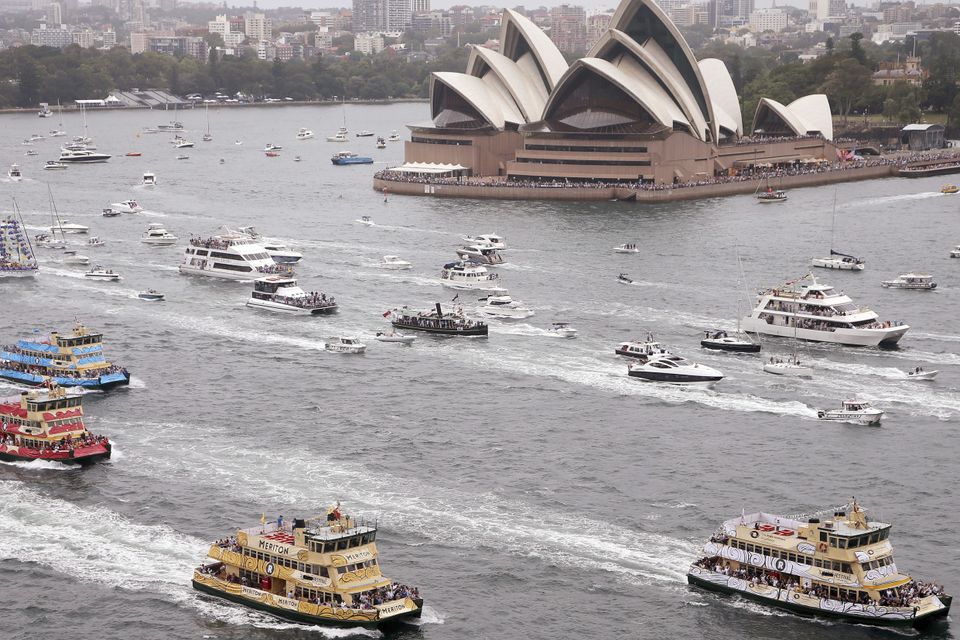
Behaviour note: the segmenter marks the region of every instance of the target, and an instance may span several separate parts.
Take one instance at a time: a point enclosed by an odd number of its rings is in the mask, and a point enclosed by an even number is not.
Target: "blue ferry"
[[[8,345],[0,348],[0,378],[13,382],[30,386],[40,386],[53,382],[64,387],[81,387],[86,389],[105,390],[117,386],[128,385],[130,378],[128,370],[105,360],[102,347],[102,334],[90,332],[78,321],[71,334],[63,335],[53,331],[48,341],[21,339],[14,345]]]
[[[335,154],[331,157],[331,162],[335,165],[369,164],[373,164],[374,161],[372,157],[360,156],[354,152],[346,151],[342,151]]]

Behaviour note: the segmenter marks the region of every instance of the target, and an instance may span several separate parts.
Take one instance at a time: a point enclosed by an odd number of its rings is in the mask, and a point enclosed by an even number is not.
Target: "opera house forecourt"
[[[854,155],[851,143],[835,144],[829,100],[822,94],[804,96],[787,105],[765,98],[759,101],[751,134],[745,135],[739,99],[726,65],[718,59],[697,60],[675,25],[653,0],[623,0],[612,18],[609,29],[586,56],[569,65],[549,37],[526,17],[506,8],[502,14],[499,51],[472,45],[465,73],[441,72],[431,74],[429,123],[408,125],[412,137],[405,145],[405,164],[376,173],[373,188],[398,193],[459,197],[668,200],[750,192],[767,176],[775,177],[780,185],[798,186],[893,175],[898,161],[886,158],[863,159]]]

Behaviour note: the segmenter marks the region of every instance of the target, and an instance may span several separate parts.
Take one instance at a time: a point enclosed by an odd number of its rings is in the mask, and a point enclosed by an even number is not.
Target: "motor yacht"
[[[23,176],[19,165],[13,163],[8,171],[8,177],[10,180],[18,182],[22,180]]]
[[[811,258],[811,265],[815,267],[844,270],[861,271],[865,269],[865,261],[861,258],[835,251],[831,249],[829,257]]]
[[[750,333],[794,338],[801,340],[859,346],[890,346],[896,344],[910,328],[900,321],[881,321],[877,313],[869,308],[856,305],[848,296],[828,285],[819,283],[811,273],[776,287],[759,291],[756,307],[741,322],[743,330]]]
[[[397,142],[401,140],[400,136],[398,131],[394,130],[387,139],[388,142]]]
[[[729,335],[725,330],[714,329],[705,331],[700,343],[702,347],[709,349],[743,353],[757,353],[761,351],[761,344],[752,340],[747,336],[743,334],[738,334],[734,336]]]
[[[34,149],[29,149],[31,150],[26,151],[24,155],[27,156],[31,157],[39,155],[38,151]]]
[[[639,253],[639,249],[638,245],[631,243],[626,243],[614,247],[613,251],[617,253],[628,254],[635,254]]]
[[[960,245],[956,245],[955,248],[951,250],[950,255],[951,258],[960,258]]]
[[[76,250],[65,250],[64,253],[63,264],[83,266],[89,265],[90,261],[89,257],[81,254],[78,254]]]
[[[326,137],[328,142],[348,142],[348,129],[344,126],[345,127],[340,127],[335,135]]]
[[[507,249],[505,241],[502,236],[492,233],[487,234],[482,234],[475,236],[462,236],[465,243],[479,245],[502,251]]]
[[[143,186],[157,186],[157,179],[155,174],[151,172],[145,172],[142,177],[142,182]]]
[[[547,331],[551,334],[563,338],[577,338],[578,330],[570,326],[569,323],[563,322],[554,322]]]
[[[50,230],[51,234],[61,233],[62,234],[87,234],[90,228],[82,224],[71,223],[67,220],[62,220],[57,223],[56,226],[51,227]]]
[[[162,301],[165,300],[165,294],[153,289],[149,289],[147,290],[138,292],[137,297],[141,300],[152,302]]]
[[[331,156],[331,162],[335,165],[342,166],[360,164],[373,164],[373,158],[365,156],[360,156],[359,154],[349,151],[341,151]]]
[[[468,260],[489,266],[495,266],[504,264],[504,260],[498,250],[488,245],[477,244],[467,245],[456,250],[457,257],[462,260]]]
[[[97,264],[94,268],[84,274],[85,277],[94,280],[110,281],[115,282],[120,280],[121,278],[120,274],[109,269]]]
[[[884,414],[882,410],[872,407],[869,402],[853,400],[843,400],[839,409],[818,410],[817,415],[820,420],[849,422],[854,422],[867,425],[878,425]]]
[[[521,303],[514,300],[508,294],[492,295],[480,300],[486,302],[478,308],[479,314],[489,317],[503,319],[524,319],[535,315],[535,311],[525,306]]]
[[[906,372],[907,378],[909,380],[924,381],[933,381],[939,372],[938,370],[925,371],[923,368],[918,366]]]
[[[141,236],[142,243],[160,246],[167,246],[175,244],[179,238],[165,229],[163,224],[159,223],[151,223]]]
[[[374,133],[368,130],[363,130],[355,134],[356,137],[373,137]]]
[[[180,138],[182,139],[175,140],[173,144],[176,149],[194,148],[195,144],[190,140]]]
[[[662,351],[650,355],[646,358],[628,365],[628,375],[652,382],[661,382],[680,385],[699,384],[709,385],[722,380],[724,376],[720,371],[710,367],[689,361],[685,358],[666,351]]]
[[[472,262],[460,261],[445,264],[440,275],[441,285],[454,289],[477,290],[505,293],[505,289],[500,286],[500,279],[498,274],[489,272],[484,266]]]
[[[266,152],[270,152],[279,151],[283,149],[283,147],[279,145],[275,145],[271,143],[267,143],[262,151]]]
[[[48,133],[48,137],[64,137],[66,136],[66,132],[64,130],[60,129],[53,129],[55,130],[50,130]]]
[[[785,359],[776,357],[772,357],[762,367],[763,371],[770,374],[788,377],[810,378],[813,377],[813,370],[810,366],[804,365],[795,355]]]
[[[389,270],[407,270],[412,269],[412,265],[410,262],[406,261],[395,255],[384,255],[378,264],[378,268]]]
[[[115,211],[122,213],[139,213],[143,211],[143,208],[133,199],[123,201],[110,204],[110,208]]]
[[[654,355],[667,353],[660,343],[655,341],[652,334],[648,333],[646,340],[630,340],[619,343],[615,350],[616,355],[624,356],[634,358],[641,360],[645,360]]]
[[[389,343],[399,343],[408,345],[413,343],[415,340],[415,336],[404,334],[394,330],[384,332],[377,332],[375,338],[377,341]]]
[[[903,274],[892,280],[883,281],[881,285],[888,288],[915,290],[935,290],[937,287],[937,283],[933,281],[933,277],[928,274],[920,274],[909,273]]]
[[[262,236],[253,226],[244,226],[239,228],[239,232],[244,234],[259,242],[266,250],[269,255],[279,264],[297,264],[302,260],[303,254],[289,248],[283,244],[269,241]]]
[[[72,149],[64,147],[61,151],[59,162],[72,164],[97,163],[107,162],[112,156],[107,154],[99,153],[92,150],[89,147],[83,148]]]
[[[68,164],[59,161],[53,160],[49,160],[51,161],[46,161],[43,167],[44,170],[59,170],[68,168]]]
[[[354,337],[339,336],[325,343],[325,349],[332,352],[358,354],[363,353],[367,346]]]
[[[290,266],[277,264],[262,245],[243,234],[226,230],[223,234],[211,236],[206,238],[192,237],[185,249],[183,261],[178,268],[181,274],[197,275],[235,280],[252,280],[268,275],[290,275]]]
[[[296,136],[296,140],[301,141],[309,140],[314,138],[314,132],[308,129],[304,128],[300,128]]]
[[[334,297],[318,292],[305,292],[293,277],[288,276],[273,275],[256,279],[254,283],[254,289],[246,304],[251,307],[282,313],[298,315],[326,315],[334,313],[338,310],[338,304]]]

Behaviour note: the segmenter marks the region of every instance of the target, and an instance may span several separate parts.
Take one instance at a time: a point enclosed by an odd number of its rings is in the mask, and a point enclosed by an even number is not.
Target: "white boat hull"
[[[813,258],[811,261],[811,266],[816,267],[841,270],[862,271],[866,268],[863,263],[857,263],[845,262],[841,260],[837,260],[828,258]]]
[[[37,267],[32,269],[8,270],[0,269],[0,278],[21,278],[32,277],[36,275],[38,271]]]
[[[325,346],[325,350],[337,353],[346,353],[355,354],[364,353],[366,346],[364,345],[352,345],[346,346],[334,343],[327,343]]]
[[[203,269],[181,264],[177,269],[183,274],[205,276],[228,280],[247,281],[251,281],[264,275],[258,271],[244,272],[235,272],[207,269]]]
[[[802,340],[816,342],[832,343],[853,346],[866,346],[895,345],[909,329],[909,325],[903,325],[880,329],[861,329],[839,328],[834,331],[823,331],[770,324],[757,318],[747,317],[742,320],[742,329],[747,332]]]
[[[87,273],[89,274],[84,274],[85,277],[92,280],[109,281],[120,281],[120,276],[116,274],[91,274]]]
[[[809,378],[813,376],[813,371],[811,368],[787,363],[768,363],[763,366],[763,371],[770,374],[788,377],[794,377]]]
[[[505,288],[501,287],[492,281],[481,283],[459,283],[442,280],[441,283],[444,287],[457,290],[494,292],[506,292]]]
[[[524,308],[513,308],[515,309],[493,307],[489,308],[484,306],[479,308],[480,314],[490,318],[505,319],[523,319],[531,317],[536,314],[532,309]]]
[[[818,411],[818,419],[826,421],[853,422],[860,424],[871,425],[880,424],[884,411],[877,409],[872,409],[865,411],[827,410]]]
[[[301,315],[305,316],[318,315],[323,315],[319,311],[315,313],[313,309],[293,306],[283,304],[268,300],[263,300],[255,298],[250,298],[245,304],[250,307],[262,309],[273,312],[291,315]]]
[[[412,344],[415,340],[415,336],[399,335],[380,334],[376,336],[376,340],[382,342],[389,343]]]
[[[911,380],[924,381],[933,381],[939,372],[937,369],[932,371],[926,371],[919,373],[907,372],[907,379]]]
[[[173,245],[177,242],[178,238],[144,238],[140,240],[142,243],[157,246],[166,246]]]
[[[564,330],[551,329],[550,332],[562,338],[577,338],[577,329],[562,329]]]
[[[412,269],[412,264],[407,263],[407,264],[381,263],[377,266],[381,269],[388,270],[408,270]]]

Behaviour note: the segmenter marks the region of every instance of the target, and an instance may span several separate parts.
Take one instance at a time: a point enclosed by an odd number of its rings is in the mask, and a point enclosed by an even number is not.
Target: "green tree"
[[[40,69],[36,62],[28,55],[22,55],[17,63],[16,80],[17,80],[18,92],[17,105],[23,107],[30,107],[35,106],[39,102],[40,90]]]
[[[852,58],[848,58],[841,61],[834,70],[827,77],[821,89],[836,105],[838,114],[843,116],[845,123],[854,104],[865,94],[872,84],[872,74],[870,70]]]

